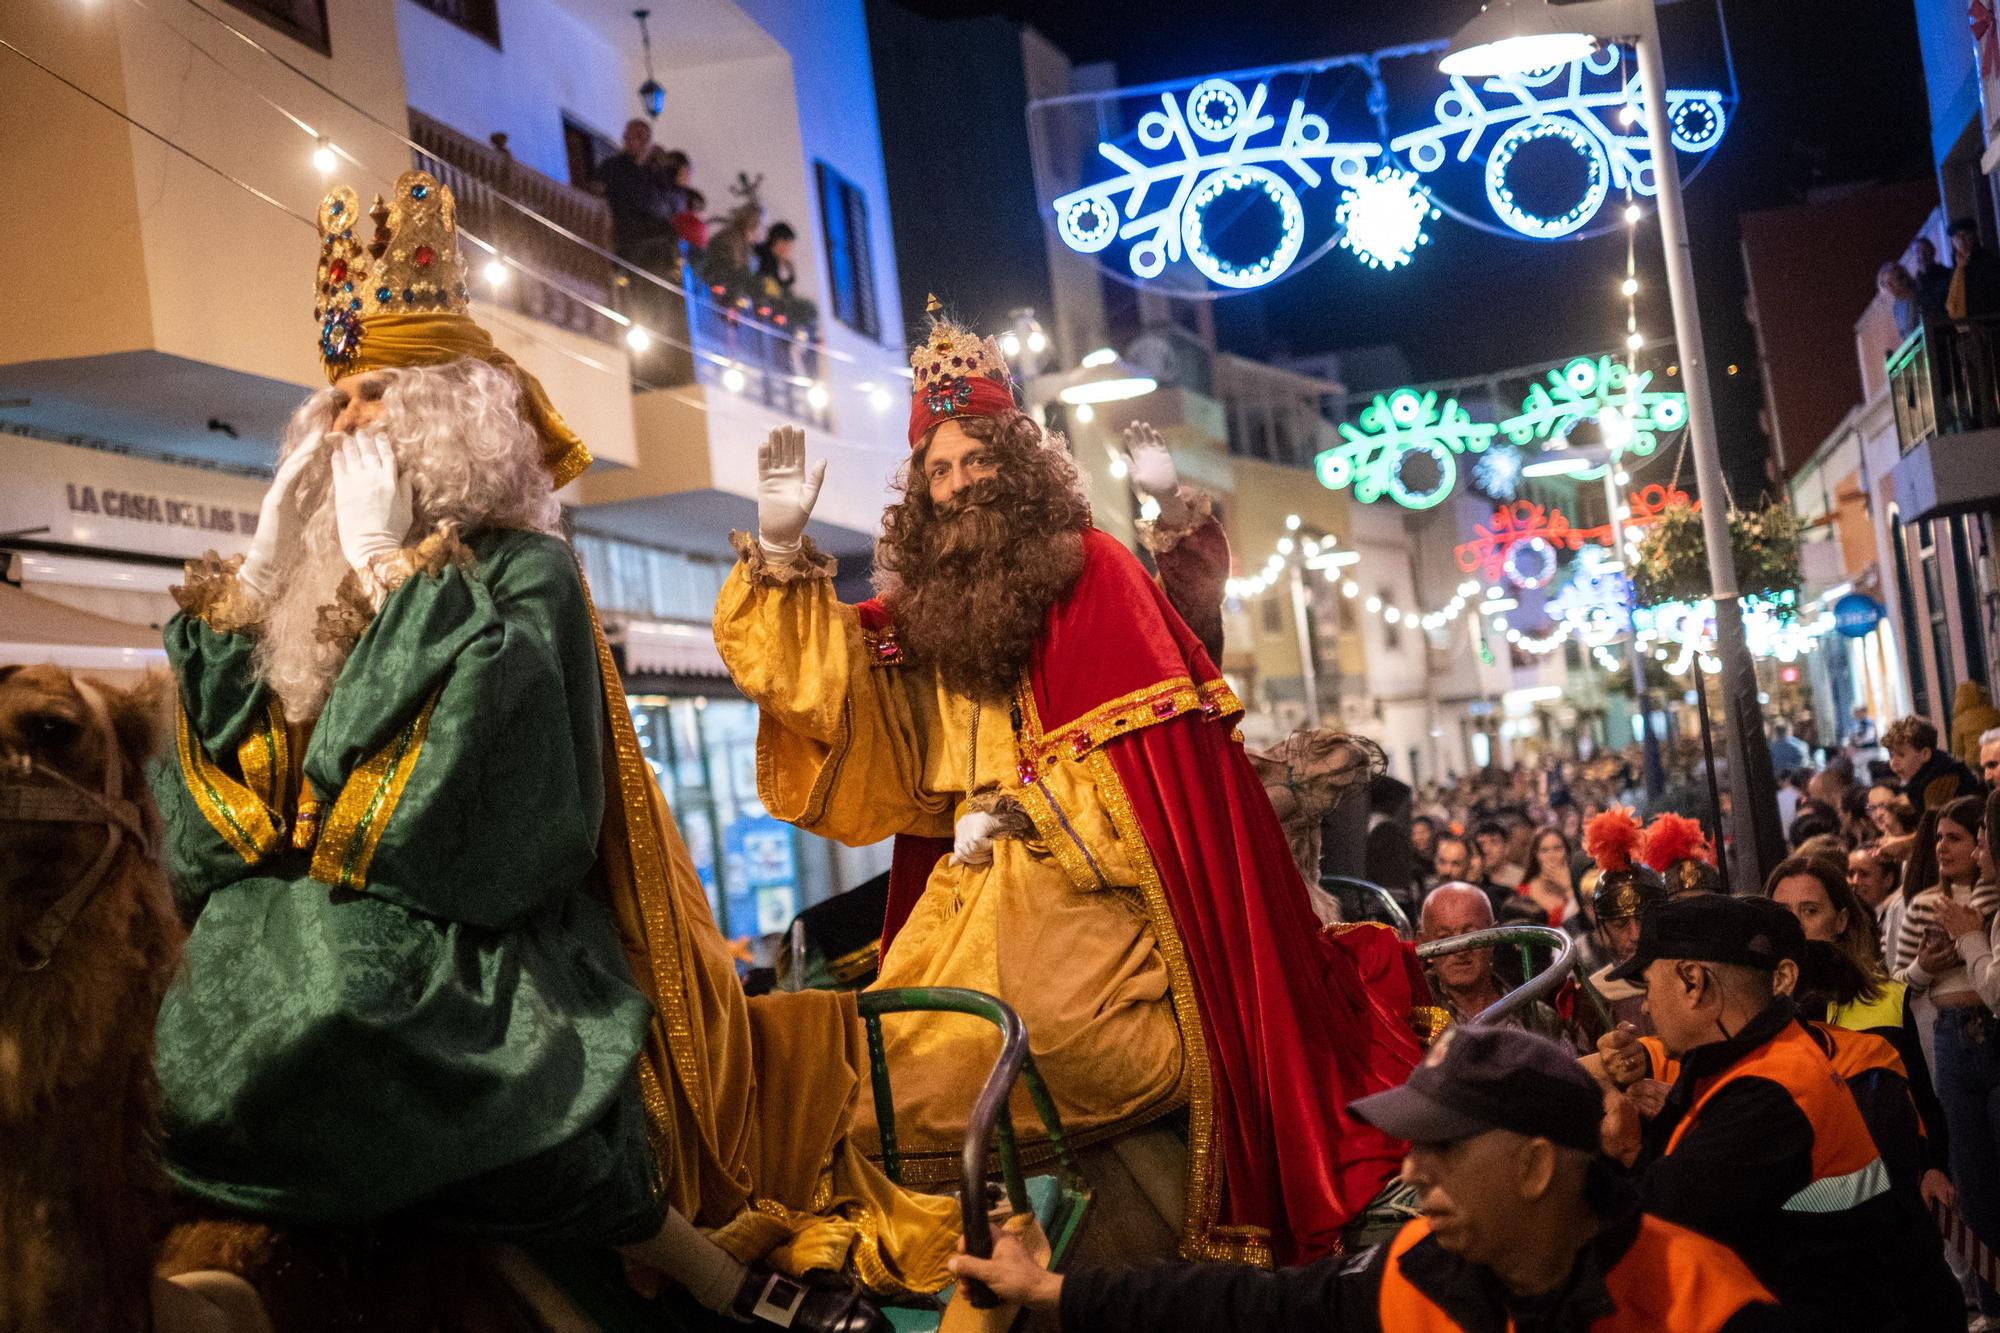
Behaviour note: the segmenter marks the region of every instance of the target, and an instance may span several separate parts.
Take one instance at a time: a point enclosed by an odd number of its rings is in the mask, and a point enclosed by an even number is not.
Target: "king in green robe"
[[[559,537],[496,529],[427,541],[364,628],[310,729],[287,726],[277,699],[253,669],[254,626],[231,619],[232,576],[217,568],[191,583],[165,637],[180,689],[175,755],[155,782],[180,907],[193,922],[186,972],[161,1010],[159,1055],[174,1180],[187,1192],[227,1208],[321,1223],[362,1223],[410,1208],[492,1235],[635,1241],[658,1229],[661,1210],[633,1066],[650,1016],[604,909],[582,888],[593,866],[603,813],[602,700],[590,620],[573,555]]]

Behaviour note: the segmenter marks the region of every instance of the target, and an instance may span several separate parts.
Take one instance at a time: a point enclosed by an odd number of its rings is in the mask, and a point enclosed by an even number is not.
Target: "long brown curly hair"
[[[933,503],[921,468],[930,440],[914,451],[900,486],[902,497],[887,510],[875,557],[875,584],[894,618],[900,642],[913,661],[934,666],[947,688],[978,699],[1006,699],[1025,667],[1050,605],[1073,585],[1083,566],[1083,535],[1092,517],[1072,461],[1059,436],[1047,440],[1031,418],[1018,412],[998,419],[968,418],[958,421],[967,434],[987,445],[998,475],[974,484],[945,510]]]

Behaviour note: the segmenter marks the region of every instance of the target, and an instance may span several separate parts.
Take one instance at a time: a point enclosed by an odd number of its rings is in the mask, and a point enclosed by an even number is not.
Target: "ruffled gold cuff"
[[[1209,522],[1213,515],[1212,498],[1205,492],[1182,483],[1177,492],[1185,508],[1182,521],[1170,525],[1163,520],[1140,520],[1136,526],[1141,541],[1148,551],[1157,556],[1173,550],[1183,539]]]
[[[802,536],[800,551],[788,562],[774,563],[767,555],[755,533],[737,530],[731,533],[730,540],[745,568],[746,574],[753,583],[765,586],[781,586],[796,582],[822,578],[830,580],[835,576],[838,566],[837,559],[820,553],[810,536]]]
[[[372,558],[366,575],[351,569],[338,586],[333,602],[319,608],[315,640],[338,647],[343,653],[351,651],[376,614],[383,599],[417,573],[438,574],[451,565],[469,569],[475,563],[471,550],[461,541],[456,526],[447,523],[412,547],[407,547]]]
[[[991,815],[997,821],[992,836],[996,838],[1007,837],[1026,839],[1034,837],[1033,822],[1025,807],[1011,795],[997,791],[987,791],[970,796],[962,807],[965,812],[979,812]]]
[[[212,549],[200,557],[184,564],[184,582],[169,589],[180,609],[200,619],[219,634],[249,631],[262,621],[261,610],[236,576],[245,558],[241,553],[225,559]]]

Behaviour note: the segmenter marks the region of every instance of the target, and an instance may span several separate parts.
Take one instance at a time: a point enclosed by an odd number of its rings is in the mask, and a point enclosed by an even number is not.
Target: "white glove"
[[[1164,440],[1149,423],[1135,422],[1125,428],[1123,438],[1130,484],[1143,496],[1153,499],[1159,507],[1159,521],[1173,527],[1186,518],[1186,505],[1180,494],[1180,484],[1175,466]]]
[[[954,832],[954,849],[949,860],[959,864],[970,866],[990,864],[993,858],[992,845],[994,832],[999,822],[993,814],[974,810],[956,820]]]
[[[239,583],[257,600],[267,599],[273,590],[270,585],[280,551],[295,548],[303,526],[297,503],[298,482],[321,448],[324,437],[321,429],[313,428],[280,464],[261,504],[259,520],[237,575]]]
[[[346,439],[337,448],[332,460],[332,477],[339,543],[350,565],[365,577],[370,574],[370,563],[375,557],[396,551],[404,545],[414,520],[410,480],[399,472],[391,446],[383,435],[371,431]]]
[[[758,484],[757,497],[759,541],[768,559],[786,563],[800,551],[803,533],[820,491],[827,464],[823,459],[808,471],[805,460],[804,431],[794,427],[783,427],[773,431],[758,449]]]

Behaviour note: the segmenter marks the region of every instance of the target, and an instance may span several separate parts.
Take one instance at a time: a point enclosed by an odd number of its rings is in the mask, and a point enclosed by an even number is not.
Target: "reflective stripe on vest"
[[[1780,1033],[1711,1080],[1699,1080],[1695,1101],[1672,1132],[1665,1151],[1670,1156],[1718,1092],[1738,1078],[1759,1077],[1782,1086],[1811,1124],[1813,1136],[1810,1183],[1784,1204],[1785,1210],[1818,1213],[1840,1212],[1870,1200],[1887,1190],[1887,1174],[1856,1102],[1811,1034],[1795,1023],[1788,1023]]]
[[[1603,1277],[1615,1312],[1588,1324],[1592,1333],[1719,1333],[1744,1307],[1777,1303],[1734,1252],[1697,1233],[1653,1217],[1643,1216],[1634,1242]],[[1378,1300],[1378,1318],[1384,1333],[1460,1333],[1462,1327],[1401,1273],[1401,1257],[1430,1233],[1428,1221],[1418,1219],[1406,1224],[1389,1245]],[[1511,1318],[1505,1327],[1512,1333],[1515,1327]]]
[[[1889,1178],[1883,1162],[1877,1157],[1859,1169],[1842,1175],[1816,1179],[1785,1202],[1783,1207],[1786,1211],[1812,1213],[1834,1213],[1851,1209],[1889,1190]]]

